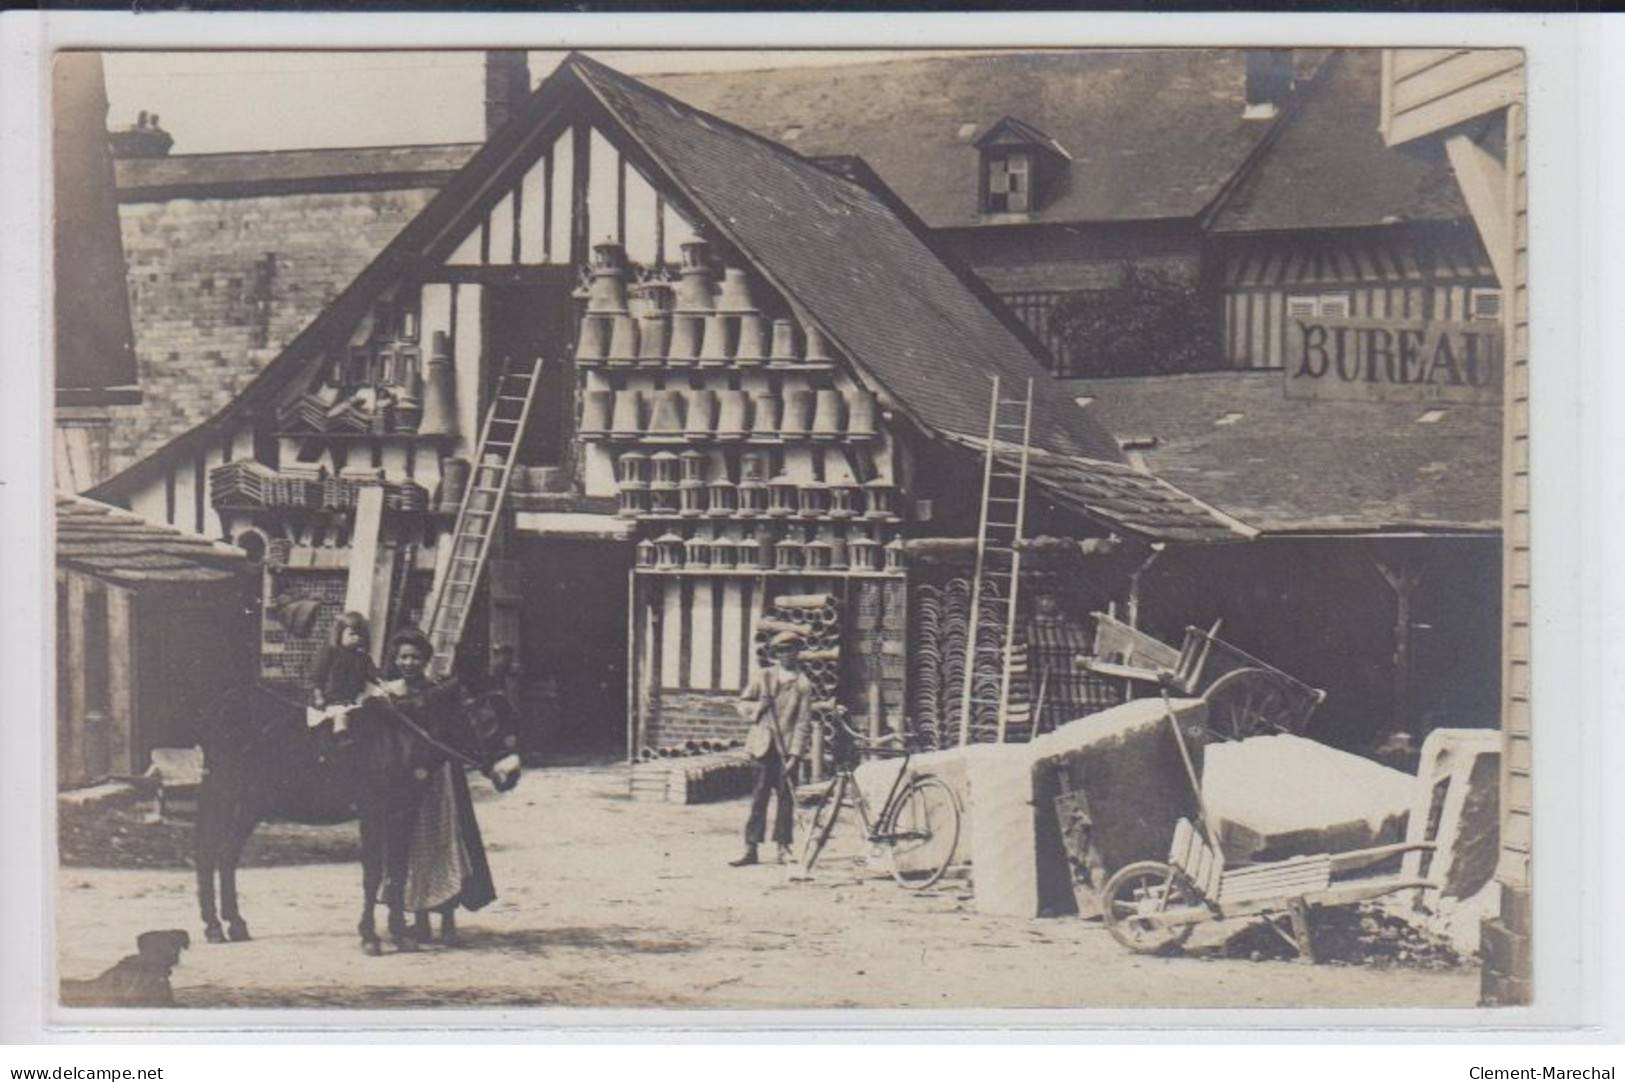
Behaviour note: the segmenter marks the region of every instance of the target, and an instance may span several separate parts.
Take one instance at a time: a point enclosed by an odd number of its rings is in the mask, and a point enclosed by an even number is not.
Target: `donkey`
[[[373,913],[382,886],[392,939],[399,950],[413,950],[428,931],[427,914],[418,914],[415,936],[407,933],[402,895],[412,828],[430,770],[447,761],[481,770],[501,793],[512,789],[519,779],[517,714],[502,693],[473,694],[456,678],[421,692],[408,716],[404,707],[373,699],[359,708],[350,720],[350,744],[333,754],[322,755],[323,743],[307,728],[304,705],[258,683],[224,696],[211,712],[215,723],[204,726],[204,778],[200,789],[194,839],[198,897],[205,938],[210,944],[250,939],[239,905],[235,874],[244,848],[255,827],[270,817],[315,825],[359,821],[363,871],[363,913],[358,927],[366,953],[381,954]],[[450,938],[452,917],[443,909],[443,932]],[[216,876],[219,882],[219,912],[216,908]]]

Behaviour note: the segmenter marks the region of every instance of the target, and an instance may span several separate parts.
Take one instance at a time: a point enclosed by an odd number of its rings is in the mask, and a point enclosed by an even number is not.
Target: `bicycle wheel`
[[[819,798],[819,802],[805,821],[800,865],[803,872],[809,872],[831,835],[845,796],[845,776],[838,774]]]
[[[918,890],[931,886],[943,876],[955,855],[960,828],[960,813],[957,798],[945,783],[931,775],[915,779],[901,792],[876,833],[876,840],[885,847],[893,877],[902,887]]]

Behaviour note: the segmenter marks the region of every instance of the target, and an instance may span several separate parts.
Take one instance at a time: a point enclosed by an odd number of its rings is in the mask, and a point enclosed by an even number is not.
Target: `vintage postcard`
[[[1521,49],[1303,45],[840,50],[615,48],[564,51],[60,50],[51,61],[55,269],[54,1013],[235,1008],[1469,1008],[1538,1002],[1532,971],[1526,55]]]

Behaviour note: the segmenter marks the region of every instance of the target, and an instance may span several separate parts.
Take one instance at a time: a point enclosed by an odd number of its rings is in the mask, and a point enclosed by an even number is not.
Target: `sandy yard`
[[[930,891],[911,893],[862,871],[850,821],[844,819],[814,882],[791,882],[777,865],[735,870],[725,864],[739,852],[743,802],[686,807],[629,802],[621,766],[531,770],[514,793],[499,797],[477,780],[476,797],[500,897],[488,909],[462,916],[463,946],[369,959],[358,948],[359,866],[347,863],[251,868],[239,872],[243,911],[254,936],[252,943],[203,944],[190,871],[60,868],[57,923],[61,976],[92,977],[132,950],[137,932],[185,927],[195,941],[171,980],[185,1006],[344,1007],[519,1005],[769,1008],[833,1007],[1474,1006],[1480,982],[1476,965],[1437,971],[1208,958],[1135,956],[1121,948],[1098,923],[1069,918],[1020,920],[975,913],[968,881],[951,878]],[[1191,949],[1221,942],[1232,927],[1199,928]]]

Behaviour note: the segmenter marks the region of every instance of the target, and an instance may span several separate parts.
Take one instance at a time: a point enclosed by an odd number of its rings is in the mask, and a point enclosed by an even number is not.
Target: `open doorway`
[[[544,763],[614,759],[626,755],[627,707],[627,584],[633,553],[628,544],[598,540],[521,538],[514,545],[522,579],[523,598],[520,616],[520,651],[525,680],[534,702],[533,750]]]

